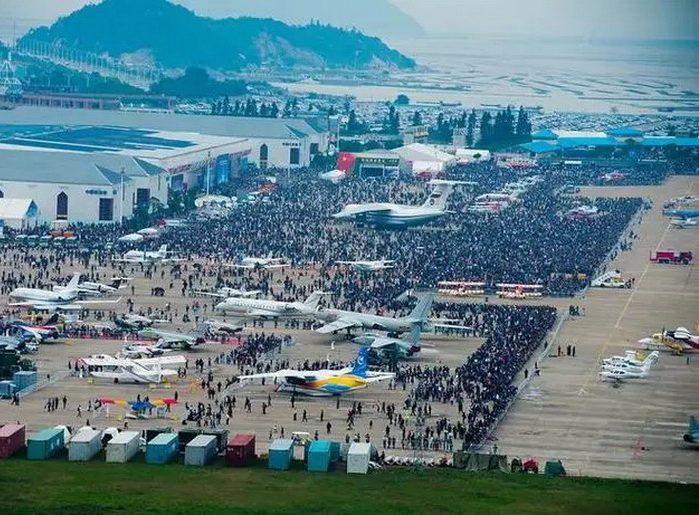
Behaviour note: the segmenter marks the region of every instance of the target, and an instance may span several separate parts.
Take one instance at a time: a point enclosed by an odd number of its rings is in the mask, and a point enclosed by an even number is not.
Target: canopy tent
[[[36,224],[39,210],[36,204],[33,200],[29,199],[0,198],[0,221],[4,221],[4,226],[19,229],[26,228]]]

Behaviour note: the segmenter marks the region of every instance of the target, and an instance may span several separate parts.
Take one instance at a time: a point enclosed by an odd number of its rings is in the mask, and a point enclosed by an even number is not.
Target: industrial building
[[[95,127],[114,127],[163,132],[192,133],[205,136],[246,139],[251,146],[248,161],[262,168],[272,167],[288,169],[301,168],[309,165],[315,154],[327,151],[329,143],[329,131],[320,128],[319,123],[313,123],[301,118],[257,118],[201,115],[179,115],[167,113],[135,112],[108,110],[62,109],[23,106],[0,112],[0,125],[20,125],[29,126],[58,125],[74,127],[88,126]]]

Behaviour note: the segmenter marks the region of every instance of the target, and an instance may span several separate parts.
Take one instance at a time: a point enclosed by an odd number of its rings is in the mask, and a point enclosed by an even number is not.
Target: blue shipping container
[[[14,373],[13,377],[13,381],[16,386],[18,391],[21,391],[33,385],[37,382],[37,371],[19,371]]]
[[[289,439],[278,439],[273,441],[269,448],[268,468],[278,470],[287,470],[289,469],[293,453],[293,440]]]
[[[27,443],[27,458],[30,460],[45,460],[49,459],[61,450],[64,446],[64,433],[63,429],[53,428],[49,428],[29,436]]]
[[[161,433],[147,443],[146,452],[146,462],[153,464],[166,464],[178,453],[179,449],[178,433]]]
[[[308,471],[317,472],[327,472],[329,468],[331,457],[331,444],[329,441],[319,440],[311,443],[308,453],[307,466]]]

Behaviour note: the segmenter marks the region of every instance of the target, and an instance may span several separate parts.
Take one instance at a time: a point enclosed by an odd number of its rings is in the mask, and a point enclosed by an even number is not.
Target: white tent
[[[428,169],[434,173],[438,173],[442,171],[449,165],[456,161],[456,157],[433,146],[419,143],[415,143],[394,149],[393,152],[399,155],[401,160],[401,168],[404,172],[415,174],[424,173]]]
[[[29,199],[0,198],[0,221],[4,221],[4,226],[19,229],[29,227],[36,224],[38,213],[38,208],[36,204],[33,200]]]
[[[491,159],[491,155],[490,151],[486,150],[472,149],[462,149],[456,149],[456,156],[461,164],[468,164],[470,163],[487,161]]]

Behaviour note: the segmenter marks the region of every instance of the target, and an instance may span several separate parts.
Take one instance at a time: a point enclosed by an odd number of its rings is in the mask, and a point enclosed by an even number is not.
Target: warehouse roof
[[[293,139],[301,139],[319,132],[303,119],[297,118],[286,119],[176,114],[166,113],[132,112],[105,110],[66,109],[26,106],[21,106],[14,109],[0,112],[0,125],[59,125],[77,127],[122,127],[146,129],[162,131],[200,133],[215,136],[229,136],[249,138]]]
[[[125,155],[111,154],[88,154],[65,152],[41,151],[3,150],[0,162],[0,181],[38,183],[81,184],[107,186],[118,184],[121,180],[121,171],[124,170],[124,180],[128,182],[132,178],[153,175],[158,168],[151,164],[147,171],[142,160]]]

